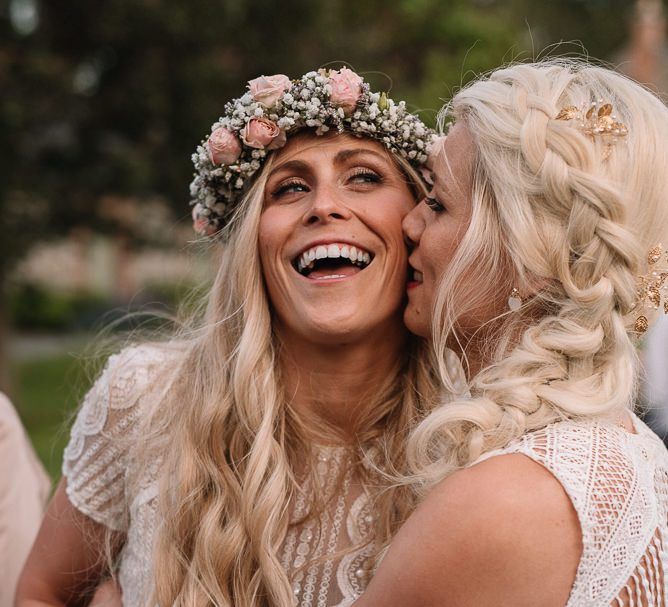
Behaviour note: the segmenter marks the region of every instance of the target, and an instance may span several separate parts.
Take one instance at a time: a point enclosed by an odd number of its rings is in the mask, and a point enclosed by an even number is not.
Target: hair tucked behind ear
[[[518,312],[503,314],[490,323],[494,347],[486,351],[485,366],[471,381],[472,398],[442,406],[421,423],[409,442],[409,459],[422,485],[426,487],[458,468],[474,461],[483,453],[559,419],[614,414],[633,406],[637,372],[636,351],[627,328],[632,325],[638,275],[646,273],[646,256],[651,246],[665,240],[668,225],[668,111],[656,97],[620,74],[581,62],[549,61],[503,68],[461,90],[446,111],[467,125],[475,146],[471,224],[438,290],[433,317],[434,344],[444,383],[446,344],[457,337],[457,323],[462,314],[498,292],[509,292],[515,286],[530,297]],[[628,135],[609,149],[603,138],[589,137],[572,122],[555,119],[562,107],[587,105],[598,99],[611,103],[618,120],[628,127]],[[470,275],[478,276],[472,289]]]

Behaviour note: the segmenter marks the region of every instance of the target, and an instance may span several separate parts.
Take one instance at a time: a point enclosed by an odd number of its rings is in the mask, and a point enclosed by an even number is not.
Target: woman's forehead
[[[312,131],[305,131],[290,138],[284,147],[276,151],[274,159],[274,165],[301,156],[307,156],[313,153],[326,153],[330,152],[334,154],[342,150],[367,150],[391,162],[390,152],[380,143],[372,139],[364,137],[358,137],[345,132],[328,132],[322,135],[317,135]]]
[[[470,183],[473,163],[475,156],[475,148],[473,139],[467,125],[463,122],[457,122],[450,130],[443,143],[441,150],[437,152],[433,168],[435,184],[441,186],[457,184]]]
[[[443,153],[447,155],[451,163],[456,159],[463,157],[464,161],[472,160],[474,155],[474,144],[472,136],[466,122],[457,122],[450,130],[444,142],[443,149]]]

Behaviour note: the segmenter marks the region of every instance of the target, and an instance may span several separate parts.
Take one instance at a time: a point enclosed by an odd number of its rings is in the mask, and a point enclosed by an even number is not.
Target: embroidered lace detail
[[[142,473],[138,495],[127,495],[126,480],[133,462],[130,448],[136,438],[143,415],[159,395],[156,391],[162,387],[158,374],[169,353],[162,348],[142,346],[128,349],[110,358],[102,374],[86,396],[72,429],[69,443],[64,455],[63,472],[67,479],[67,491],[70,501],[82,512],[103,525],[126,533],[126,541],[120,557],[118,577],[122,591],[124,607],[143,607],[152,588],[152,549],[158,524],[157,502],[159,461]],[[366,490],[354,482],[350,470],[348,452],[342,448],[319,449],[318,478],[331,506],[316,522],[311,518],[290,528],[279,555],[295,591],[295,605],[301,607],[350,606],[365,589],[371,573],[373,521]],[[294,524],[304,519],[311,488],[307,483],[295,500],[290,517]]]
[[[331,496],[331,506],[318,519],[304,518],[307,513],[307,500],[312,488],[309,483],[305,484],[295,501],[291,515],[292,525],[283,543],[281,561],[292,583],[296,604],[300,607],[348,607],[362,594],[369,580],[373,562],[369,557],[373,555],[375,546],[371,541],[373,536],[373,518],[371,514],[368,496],[364,488],[354,485],[347,450],[334,448],[318,448],[318,477],[325,496]]]
[[[373,539],[373,525],[375,518],[372,511],[371,503],[367,494],[363,492],[352,505],[348,518],[347,527],[348,535],[352,544],[360,548],[348,554],[342,559],[337,572],[337,581],[344,599],[335,607],[349,607],[363,593],[371,578],[377,546]]]
[[[521,453],[546,467],[562,485],[569,496],[579,519],[582,533],[583,551],[566,607],[602,607],[615,606],[661,607],[665,606],[668,528],[668,454],[662,442],[638,419],[634,418],[637,434],[632,434],[608,421],[560,422],[529,434],[505,448],[485,455],[483,459],[502,454]]]
[[[155,392],[157,372],[166,359],[167,351],[159,347],[141,346],[129,348],[109,358],[104,370],[85,398],[72,429],[69,443],[64,453],[63,473],[67,480],[67,494],[73,505],[92,519],[112,529],[126,533],[126,540],[121,556],[118,576],[123,592],[125,606],[139,606],[151,587],[150,553],[153,543],[157,510],[157,472],[160,465],[159,460],[144,474],[140,483],[143,488],[137,496],[126,495],[126,480],[132,463],[130,449],[141,419],[147,397]]]

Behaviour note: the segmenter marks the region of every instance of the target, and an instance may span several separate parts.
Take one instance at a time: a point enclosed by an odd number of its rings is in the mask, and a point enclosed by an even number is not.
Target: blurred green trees
[[[108,0],[101,4],[82,0],[7,0],[0,12],[0,132],[0,259],[7,264],[37,237],[53,235],[80,223],[90,225],[100,220],[97,202],[102,195],[160,196],[171,203],[178,216],[186,215],[187,186],[191,176],[189,155],[228,99],[241,93],[247,80],[255,75],[280,72],[293,76],[329,63],[347,62],[381,88],[411,100],[415,107],[435,111],[456,86],[506,60],[528,56],[555,41],[580,39],[594,55],[606,56],[624,40],[631,0],[364,0],[330,0],[321,3],[310,0]],[[35,10],[32,28],[21,27],[21,7]]]
[[[405,98],[432,123],[443,100],[471,78],[508,60],[532,58],[554,42],[579,40],[593,57],[609,58],[625,41],[634,0],[256,0],[0,0],[0,376],[10,368],[2,359],[7,276],[30,247],[44,239],[60,237],[79,225],[109,231],[137,242],[149,233],[127,233],[128,225],[114,219],[103,199],[163,200],[177,218],[188,219],[188,185],[191,175],[190,155],[230,97],[241,95],[247,80],[261,74],[284,73],[294,77],[314,68],[346,62],[367,77],[376,89],[391,90],[394,97]],[[40,455],[55,479],[66,434],[61,421],[89,384],[79,359],[66,355],[14,363],[15,397]],[[61,323],[63,318],[78,322],[96,301],[45,294],[25,286],[10,298],[18,321],[39,315],[43,325]],[[567,45],[556,52],[577,52],[577,45]]]
[[[6,279],[15,263],[35,241],[61,235],[79,224],[117,232],[129,229],[102,210],[102,196],[166,200],[178,218],[187,218],[187,187],[191,176],[190,154],[229,98],[241,94],[249,77],[280,72],[294,77],[316,67],[346,62],[367,77],[375,87],[410,100],[432,123],[443,98],[474,75],[511,59],[529,57],[554,41],[580,39],[593,55],[607,56],[625,37],[632,0],[329,0],[325,3],[306,0],[109,0],[102,3],[86,0],[1,0],[0,5],[0,344]],[[147,235],[128,233],[130,239]]]

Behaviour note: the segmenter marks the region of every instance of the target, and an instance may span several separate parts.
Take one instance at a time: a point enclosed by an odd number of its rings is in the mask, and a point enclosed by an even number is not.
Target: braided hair
[[[559,420],[618,414],[634,405],[639,364],[632,329],[638,277],[646,271],[647,251],[665,238],[668,230],[668,108],[654,95],[626,77],[604,68],[572,60],[553,60],[502,68],[462,89],[441,113],[442,121],[451,117],[467,126],[476,151],[472,169],[472,212],[470,225],[437,291],[433,319],[433,338],[440,370],[448,347],[458,337],[458,318],[481,302],[515,286],[527,296],[519,312],[503,312],[491,321],[493,339],[487,339],[483,369],[470,379],[471,399],[457,401],[434,411],[418,427],[409,441],[409,458],[424,490],[451,472],[476,460],[484,452],[504,446],[523,434]],[[628,127],[628,135],[614,145],[579,128],[576,121],[557,120],[561,108],[586,106],[601,99],[613,106],[617,119]]]

